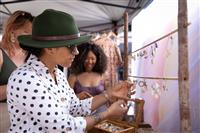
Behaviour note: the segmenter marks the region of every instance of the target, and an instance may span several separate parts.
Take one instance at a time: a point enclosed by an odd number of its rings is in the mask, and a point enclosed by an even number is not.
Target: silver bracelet
[[[101,121],[102,120],[100,115],[101,114],[97,113],[93,115],[94,120],[95,124]]]
[[[109,101],[109,97],[106,91],[103,91],[103,94],[107,101],[108,99]]]

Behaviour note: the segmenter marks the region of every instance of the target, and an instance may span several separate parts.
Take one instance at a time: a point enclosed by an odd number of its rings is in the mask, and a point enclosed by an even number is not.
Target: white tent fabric
[[[1,26],[2,24],[7,16],[9,16],[4,13],[11,13],[17,10],[23,10],[31,12],[32,14],[36,16],[46,9],[49,8],[60,10],[69,13],[74,16],[75,19],[79,27],[82,32],[93,32],[103,30],[108,28],[112,28],[114,26],[123,24],[123,15],[126,10],[129,14],[129,21],[131,21],[139,12],[150,4],[153,0],[98,0],[22,0],[24,1],[16,0],[1,0],[0,3],[0,22]],[[109,5],[104,5],[106,4],[111,4]]]

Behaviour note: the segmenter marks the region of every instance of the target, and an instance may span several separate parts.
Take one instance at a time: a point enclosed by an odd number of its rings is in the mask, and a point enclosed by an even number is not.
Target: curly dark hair
[[[97,73],[102,74],[106,71],[107,67],[107,58],[104,52],[101,47],[100,47],[97,45],[89,43],[85,43],[83,44],[78,46],[78,49],[79,53],[75,58],[69,70],[70,70],[70,73],[77,75],[82,73],[85,72],[84,61],[85,61],[89,51],[91,51],[95,54],[96,58],[96,63],[92,70],[92,71]]]

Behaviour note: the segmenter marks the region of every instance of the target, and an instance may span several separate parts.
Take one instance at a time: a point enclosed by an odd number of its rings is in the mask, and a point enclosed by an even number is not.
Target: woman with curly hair
[[[97,95],[101,93],[105,90],[105,85],[104,78],[103,74],[105,73],[107,66],[107,58],[105,54],[101,48],[97,45],[88,43],[87,43],[80,45],[78,48],[79,54],[74,60],[70,69],[70,75],[68,80],[71,87],[72,88],[74,88],[74,90],[77,95],[80,99],[83,99],[88,98],[88,97]]]

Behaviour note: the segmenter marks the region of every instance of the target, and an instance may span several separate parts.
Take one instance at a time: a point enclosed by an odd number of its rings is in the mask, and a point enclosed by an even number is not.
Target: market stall
[[[4,20],[6,19],[8,15],[17,10],[23,10],[31,12],[33,15],[37,15],[45,9],[50,8],[58,9],[72,14],[75,18],[82,34],[92,34],[101,33],[107,31],[113,31],[116,35],[120,32],[124,32],[124,55],[123,59],[124,63],[124,79],[128,79],[128,51],[127,32],[128,26],[131,21],[140,11],[148,6],[153,0],[135,0],[113,1],[101,0],[103,1],[91,0],[84,0],[64,1],[60,0],[56,1],[46,0],[48,1],[30,0],[26,0],[22,1],[14,0],[6,1],[8,0],[2,0],[0,3],[0,14],[1,18],[0,21],[0,33],[2,32],[2,28]],[[189,77],[188,68],[187,37],[187,28],[188,24],[187,19],[187,4],[186,0],[185,1],[179,0],[179,4],[178,29],[174,32],[178,32],[179,38],[179,73],[178,78],[168,77],[161,77],[164,80],[179,80],[179,96],[181,120],[181,132],[191,132],[191,127],[189,107]],[[104,50],[108,57],[110,62],[108,70],[109,84],[112,85],[117,81],[117,75],[116,70],[118,66],[122,64],[122,58],[119,52],[117,45],[112,42],[114,41],[110,39],[108,34],[94,40],[96,44],[101,46]],[[144,101],[139,101],[141,106],[135,110],[135,112],[139,111],[138,116],[138,120],[134,118],[134,123],[129,125],[125,124],[121,121],[115,122],[112,121],[111,124],[119,123],[125,129],[129,129],[133,131],[132,127],[134,124],[134,128],[138,128],[140,123],[142,122]],[[96,128],[101,128],[103,125],[97,125]],[[140,55],[146,57],[144,52]],[[151,44],[155,45],[157,40]],[[142,78],[137,76],[131,76],[137,78]],[[141,77],[144,78],[153,78],[151,77]],[[138,52],[141,49],[133,52]],[[172,34],[171,32],[167,37]],[[160,77],[156,77],[158,80]]]

